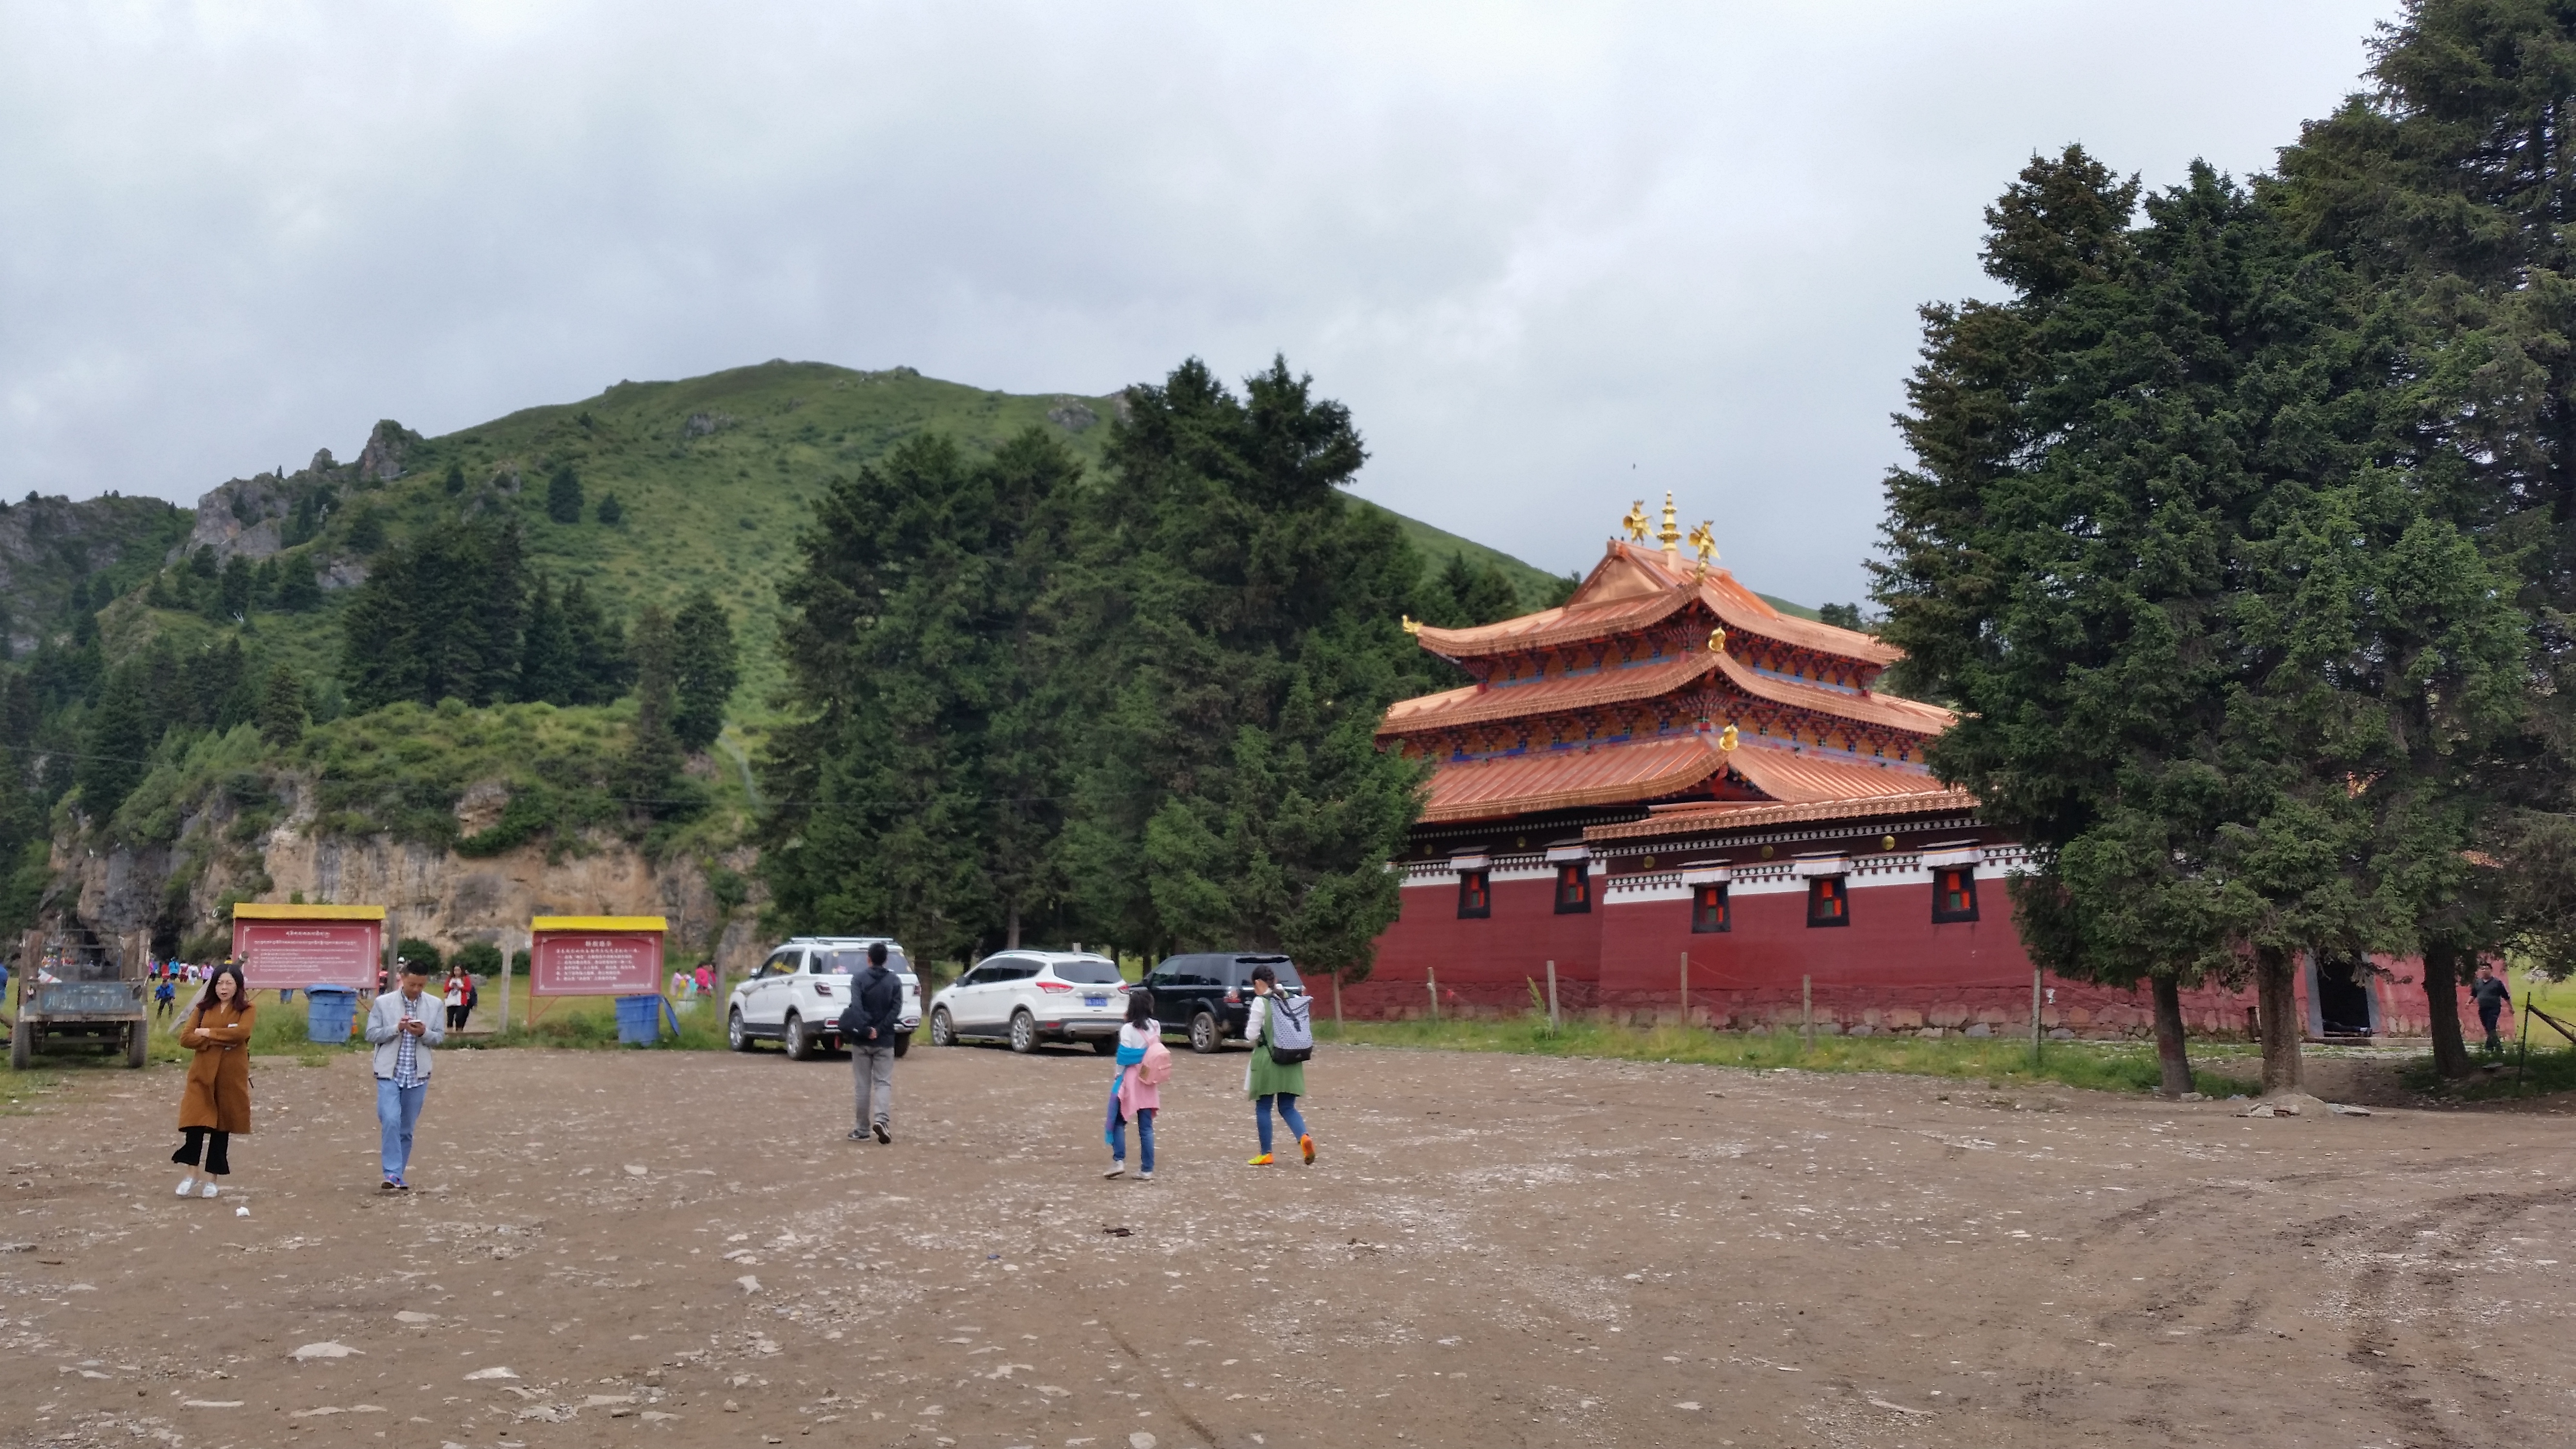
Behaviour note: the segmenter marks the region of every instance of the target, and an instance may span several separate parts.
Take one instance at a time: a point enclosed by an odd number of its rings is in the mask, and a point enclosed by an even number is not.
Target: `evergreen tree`
[[[548,578],[540,573],[531,592],[523,636],[520,669],[515,697],[522,701],[569,705],[581,691],[583,682],[569,627]]]
[[[157,742],[139,670],[128,666],[115,671],[107,679],[80,742],[80,757],[73,776],[81,792],[82,808],[94,823],[105,824],[141,781],[148,770],[148,757]]]
[[[2022,934],[2034,957],[2062,975],[2153,987],[2168,1088],[2185,1089],[2178,987],[2205,976],[2236,980],[2249,960],[2261,1000],[2267,1090],[2296,1087],[2301,1026],[2291,1000],[2298,952],[2412,948],[2418,903],[2392,884],[2420,862],[2423,815],[2404,771],[2416,722],[2470,746],[2511,718],[2516,623],[2494,570],[2405,468],[2397,377],[2354,277],[2298,244],[2272,210],[2200,166],[2186,185],[2146,201],[2147,224],[2127,225],[2136,190],[2072,147],[2056,161],[2036,159],[1989,215],[1988,271],[2014,292],[2008,303],[1925,308],[1926,346],[1903,424],[1918,466],[1891,475],[1887,554],[1877,590],[1915,683],[1960,703],[1962,721],[1932,746],[1935,772],[1978,792],[1989,816],[2023,832],[2040,866],[2012,887]]]
[[[728,703],[739,682],[739,653],[728,616],[710,591],[702,586],[687,596],[672,621],[676,707],[672,722],[673,732],[684,749],[693,753],[708,750],[721,732]]]
[[[1061,554],[1061,514],[1079,467],[1058,443],[1032,430],[978,465],[942,436],[909,439],[881,461],[829,485],[781,597],[790,610],[780,641],[796,690],[814,713],[776,732],[762,766],[778,799],[764,861],[782,910],[820,929],[893,929],[929,960],[965,956],[982,943],[1015,944],[1023,926],[1054,906],[1055,712],[1035,697],[1041,675],[1030,644],[1049,567]]]
[[[258,713],[258,724],[261,735],[272,745],[282,747],[291,746],[301,740],[308,716],[304,687],[290,668],[282,663],[271,667],[261,694]]]
[[[559,603],[574,655],[572,704],[606,704],[624,695],[636,678],[636,663],[629,651],[624,631],[608,619],[578,578],[567,583]]]
[[[1236,396],[1193,359],[1157,387],[1132,387],[1108,448],[1113,485],[1084,492],[1074,555],[1046,608],[1060,636],[1057,676],[1069,693],[1063,717],[1079,723],[1064,859],[1089,928],[1126,942],[1287,947],[1320,969],[1364,974],[1374,938],[1396,913],[1395,884],[1383,863],[1400,851],[1426,769],[1373,743],[1382,708],[1406,687],[1419,654],[1396,626],[1419,581],[1420,564],[1384,513],[1351,507],[1340,493],[1366,456],[1348,412],[1277,361]]]
[[[314,572],[315,560],[308,554],[286,556],[281,559],[276,594],[277,607],[282,611],[292,613],[310,612],[320,607],[323,600],[322,590]]]
[[[446,470],[443,482],[444,490],[450,497],[459,496],[465,491],[467,480],[460,461],[451,460]]]
[[[670,618],[657,607],[647,606],[638,617],[634,645],[637,674],[637,712],[633,735],[623,769],[623,786],[633,807],[648,815],[667,818],[682,813],[678,806],[690,794],[680,780],[683,754],[670,726],[676,699],[674,645]]]
[[[610,493],[602,496],[595,510],[597,521],[603,525],[614,526],[622,521],[624,508],[614,494]]]
[[[557,466],[549,478],[546,497],[546,510],[550,519],[559,524],[575,524],[580,521],[584,504],[584,496],[581,483],[570,464]]]
[[[253,566],[246,556],[236,553],[226,562],[215,597],[217,615],[220,620],[238,622],[248,619],[256,593],[256,581]]]
[[[511,697],[519,682],[525,593],[521,578],[521,543],[515,528],[472,522],[425,532],[379,557],[343,616],[342,680],[352,709],[365,712],[405,698],[431,705],[450,695],[476,706]]]

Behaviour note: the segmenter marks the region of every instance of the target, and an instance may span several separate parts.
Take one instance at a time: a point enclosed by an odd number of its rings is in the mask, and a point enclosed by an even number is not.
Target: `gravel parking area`
[[[851,1144],[848,1065],[698,1052],[444,1052],[406,1197],[380,1192],[365,1057],[257,1064],[258,1132],[235,1143],[236,1190],[213,1202],[171,1196],[179,1069],[77,1072],[0,1122],[0,1444],[16,1445],[753,1445],[818,1441],[941,1446],[1745,1445],[2529,1445],[2576,1442],[2569,1271],[2576,1266],[2576,1155],[2561,1108],[2242,1120],[2227,1107],[1949,1082],[1327,1046],[1310,1071],[1319,1165],[1255,1169],[1240,1055],[1177,1058],[1154,1183],[1100,1180],[1107,1063],[1087,1052],[919,1048],[899,1066],[896,1144]]]

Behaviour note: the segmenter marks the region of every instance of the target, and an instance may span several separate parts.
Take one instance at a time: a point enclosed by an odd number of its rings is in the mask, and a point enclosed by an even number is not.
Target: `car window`
[[[757,974],[760,979],[788,973],[794,970],[800,953],[792,951],[778,951],[765,961]]]
[[[1000,968],[1002,972],[1000,979],[1007,981],[1018,981],[1032,979],[1039,969],[1037,964],[1023,959],[1010,962]]]
[[[1253,969],[1260,965],[1268,965],[1275,974],[1278,986],[1284,989],[1302,990],[1302,982],[1292,962],[1282,957],[1249,957],[1236,959],[1232,967],[1233,980],[1248,989]]]
[[[1063,981],[1080,984],[1120,984],[1124,979],[1116,968],[1105,960],[1076,960],[1055,962],[1053,969],[1056,976]]]
[[[961,987],[981,985],[992,979],[988,974],[989,968],[980,966],[969,971],[954,984]]]
[[[1160,985],[1175,985],[1179,983],[1181,973],[1177,962],[1167,961],[1156,966],[1149,975],[1148,979],[1151,984]]]

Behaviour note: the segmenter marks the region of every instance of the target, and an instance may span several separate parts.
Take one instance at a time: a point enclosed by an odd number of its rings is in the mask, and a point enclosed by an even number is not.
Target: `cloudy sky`
[[[1758,588],[1816,602],[1860,595],[1920,301],[1978,294],[1979,211],[2033,151],[2078,139],[2114,165],[2166,185],[2197,155],[2242,175],[2355,86],[2385,0],[1715,4],[1004,4],[871,0],[675,5],[642,0],[267,4],[12,0],[0,9],[0,490],[194,497],[216,482],[329,447],[348,457],[378,416],[434,433],[631,379],[680,377],[775,357],[893,366],[1009,391],[1103,393],[1195,354],[1238,376],[1280,352],[1354,409],[1374,451],[1362,493],[1559,571],[1588,566],[1630,499],[1674,490],[1687,518],[1715,516],[1725,559]]]

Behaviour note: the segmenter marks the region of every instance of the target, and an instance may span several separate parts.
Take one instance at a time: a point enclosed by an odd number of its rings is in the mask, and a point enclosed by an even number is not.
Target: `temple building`
[[[1422,648],[1458,665],[1473,682],[1391,706],[1377,731],[1381,745],[1434,761],[1426,805],[1400,861],[1402,914],[1381,938],[1372,977],[1350,990],[1344,1009],[1370,1016],[1527,1011],[1553,968],[1562,1009],[1743,1028],[1815,1021],[1824,1032],[2027,1032],[2036,978],[2013,925],[2005,878],[2024,867],[2025,851],[1981,818],[1977,800],[1930,775],[1924,747],[1954,721],[1949,711],[1875,688],[1900,653],[1867,634],[1783,613],[1717,564],[1709,523],[1682,537],[1669,494],[1653,541],[1642,501],[1564,606],[1485,626],[1449,630],[1406,622]],[[2312,1037],[2422,1031],[2424,1006],[2395,972],[2358,973],[2309,962],[2301,995]],[[2148,1035],[2153,1024],[2146,994],[2049,979],[2037,981],[2044,1027],[2076,1036]],[[2185,994],[2186,1019],[2197,1032],[2244,1032],[2251,996],[2212,989]]]

